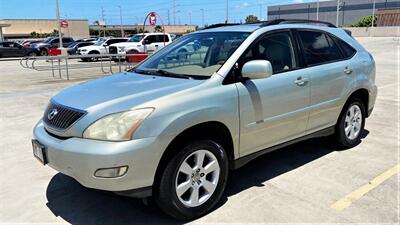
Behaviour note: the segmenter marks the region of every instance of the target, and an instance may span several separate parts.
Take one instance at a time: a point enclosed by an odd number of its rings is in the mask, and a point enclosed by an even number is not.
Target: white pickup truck
[[[117,38],[110,37],[106,38],[101,38],[96,41],[95,44],[88,46],[78,48],[77,53],[78,55],[82,55],[101,54],[108,54],[110,53],[110,49],[109,49],[112,44],[127,42],[129,38]],[[82,61],[98,61],[96,60],[100,57],[89,57],[91,58],[85,57],[87,58],[82,58]]]
[[[167,33],[145,33],[141,34],[137,34],[131,37],[128,42],[125,42],[113,44],[109,47],[110,54],[118,54],[125,55],[129,51],[133,53],[141,53],[145,52],[150,54],[158,50],[171,43],[172,41],[171,35]]]

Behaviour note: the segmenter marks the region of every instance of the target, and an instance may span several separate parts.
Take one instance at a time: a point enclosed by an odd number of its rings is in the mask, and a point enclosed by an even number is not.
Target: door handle
[[[158,47],[160,45],[155,45],[155,47]]]
[[[300,76],[301,77],[299,77],[293,82],[297,85],[300,86],[304,86],[308,83],[308,79],[304,78]]]
[[[345,67],[344,72],[346,75],[349,75],[354,71],[349,68],[350,67]]]

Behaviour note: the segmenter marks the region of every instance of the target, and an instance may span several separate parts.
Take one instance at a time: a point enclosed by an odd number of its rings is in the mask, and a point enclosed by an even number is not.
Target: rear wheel
[[[37,53],[33,52],[32,52],[28,54],[29,57],[33,57],[37,56]]]
[[[350,101],[345,105],[344,110],[341,115],[336,126],[336,139],[340,146],[346,148],[350,148],[356,146],[360,142],[362,134],[364,130],[366,112],[365,107],[363,103],[360,99],[355,98]]]
[[[39,53],[40,56],[48,56],[48,51],[45,49],[41,49]]]
[[[228,158],[222,146],[211,140],[204,140],[195,142],[184,147],[168,164],[165,169],[155,195],[156,202],[160,209],[172,217],[183,220],[193,219],[201,216],[209,212],[218,202],[222,195],[226,185],[228,174]]]

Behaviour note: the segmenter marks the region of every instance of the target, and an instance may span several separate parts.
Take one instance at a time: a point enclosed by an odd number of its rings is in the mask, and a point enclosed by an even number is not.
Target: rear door
[[[302,50],[305,63],[305,67],[304,72],[310,76],[310,102],[311,110],[307,129],[307,133],[311,133],[335,125],[344,102],[342,97],[350,82],[353,68],[349,62],[350,57],[346,57],[334,40],[331,34],[318,30],[298,29],[297,34]]]
[[[267,35],[258,41],[244,53],[238,63],[240,70],[244,63],[253,60],[266,60],[270,61],[273,68],[273,74],[270,78],[243,81],[236,83],[239,92],[240,118],[240,155],[243,156],[296,138],[304,135],[308,119],[309,93],[309,76],[300,69],[297,54],[297,50],[293,36],[290,31],[278,31]]]

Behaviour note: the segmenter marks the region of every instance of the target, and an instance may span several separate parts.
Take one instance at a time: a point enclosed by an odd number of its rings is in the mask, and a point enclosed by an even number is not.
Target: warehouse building
[[[5,39],[12,39],[29,38],[31,33],[31,32],[42,33],[51,33],[55,30],[57,30],[57,20],[53,19],[0,19],[0,24],[7,24],[8,26],[2,28],[2,32]],[[89,25],[88,20],[82,19],[68,19],[68,28],[61,28],[61,32],[66,36],[69,36],[75,38],[82,38],[89,37]]]
[[[279,19],[299,19],[318,20],[330,22],[336,25],[337,15],[337,7],[338,1],[334,0],[335,1],[321,1],[317,2],[293,4],[272,6],[268,7],[268,20]],[[362,18],[369,15],[372,15],[373,9],[373,4],[374,0],[339,0],[339,13],[338,26],[348,26],[357,23]],[[400,0],[375,0],[375,13],[378,18],[378,25],[391,26],[400,26]],[[380,19],[386,21],[379,24]]]

